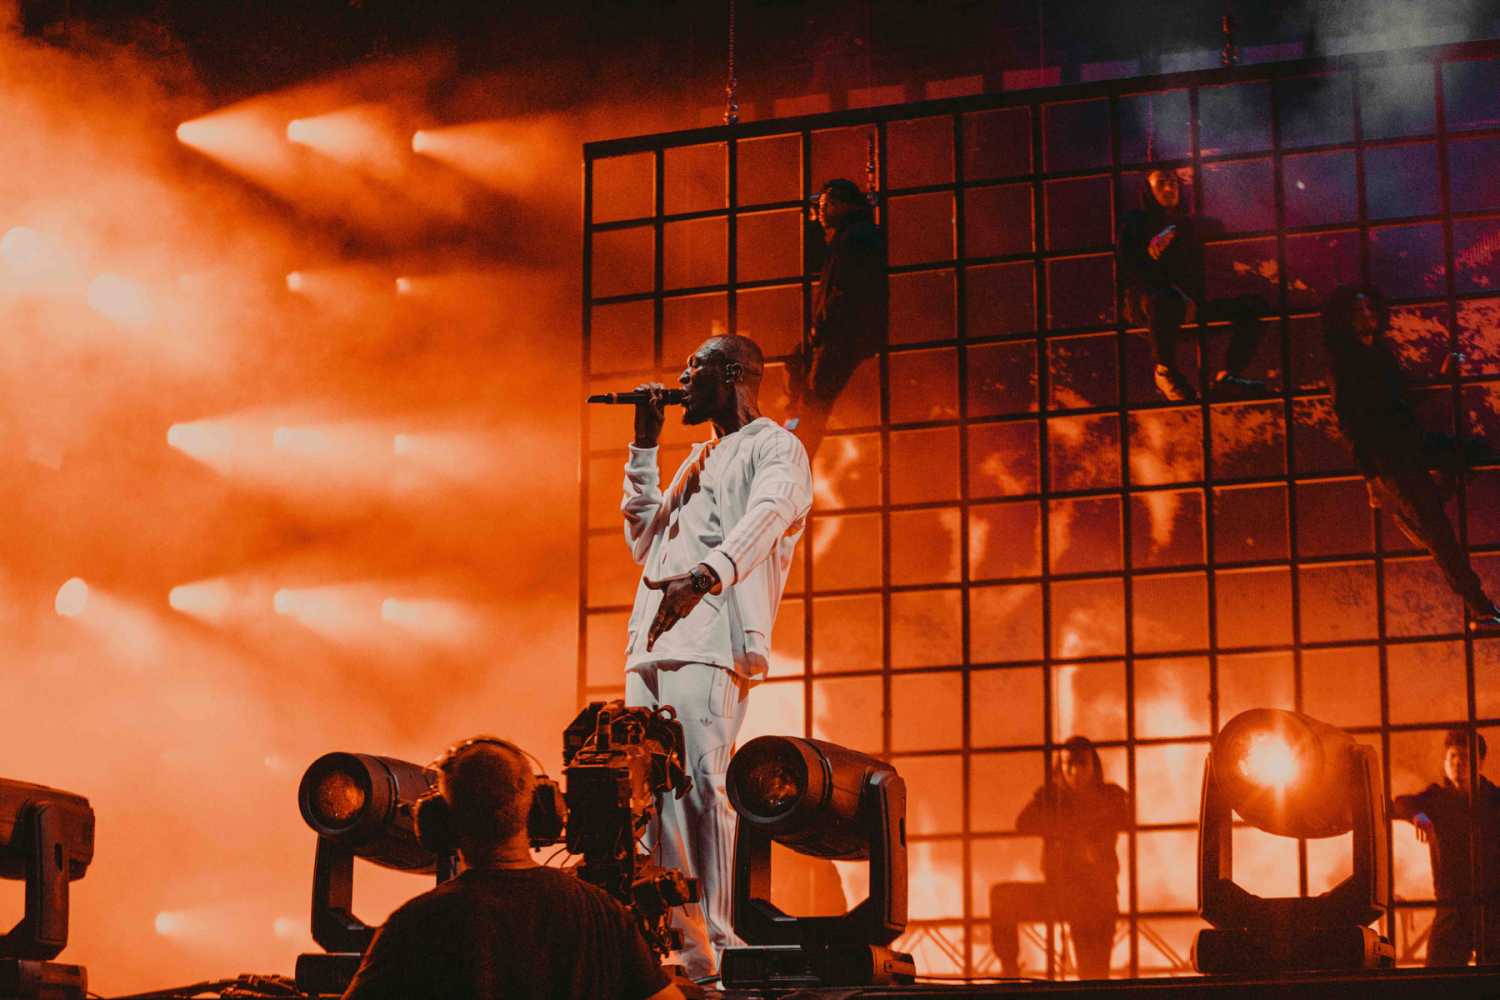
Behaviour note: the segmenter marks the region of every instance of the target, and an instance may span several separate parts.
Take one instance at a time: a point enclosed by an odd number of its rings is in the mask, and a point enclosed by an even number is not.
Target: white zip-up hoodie
[[[772,628],[797,542],[802,535],[813,498],[809,459],[799,439],[768,417],[760,417],[732,433],[694,445],[663,495],[656,449],[629,448],[622,503],[625,536],[635,561],[645,567],[628,627],[627,668],[666,661],[707,663],[727,668],[750,680],[761,680],[767,672]],[[720,594],[706,594],[691,613],[658,638],[652,651],[646,651],[647,634],[663,593],[646,587],[643,581],[685,573],[700,561],[712,567],[724,586]]]

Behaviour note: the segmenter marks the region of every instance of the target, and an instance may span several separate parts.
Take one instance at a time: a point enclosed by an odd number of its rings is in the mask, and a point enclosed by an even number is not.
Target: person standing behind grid
[[[1081,979],[1108,979],[1118,911],[1117,883],[1119,864],[1116,849],[1118,834],[1129,827],[1131,811],[1128,795],[1119,785],[1105,781],[1099,753],[1089,738],[1075,735],[1063,744],[1051,781],[1039,788],[1017,819],[1016,830],[1043,837],[1042,867],[1044,883],[998,883],[992,886],[990,902],[992,945],[1005,977],[1019,976],[1019,923],[1026,921],[1066,922],[1071,933],[1078,972]]]
[[[1418,840],[1429,846],[1434,894],[1439,905],[1430,932],[1426,960],[1428,967],[1463,966],[1474,955],[1478,964],[1500,964],[1500,870],[1500,790],[1481,774],[1476,799],[1478,821],[1470,804],[1469,733],[1456,728],[1445,735],[1442,781],[1433,783],[1419,793],[1396,796],[1392,802],[1391,817],[1412,822]],[[1479,763],[1483,764],[1487,751],[1486,739],[1475,733]],[[1479,833],[1479,849],[1471,856],[1470,839],[1475,826]],[[1479,898],[1476,906],[1474,861],[1479,863]]]

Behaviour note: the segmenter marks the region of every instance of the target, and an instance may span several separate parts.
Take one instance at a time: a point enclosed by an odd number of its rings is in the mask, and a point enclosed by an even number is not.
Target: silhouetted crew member
[[[1223,390],[1245,392],[1264,389],[1264,382],[1244,377],[1243,372],[1252,359],[1262,332],[1261,318],[1268,311],[1265,302],[1255,295],[1211,300],[1206,298],[1202,223],[1189,212],[1176,171],[1169,168],[1151,168],[1142,180],[1138,208],[1124,215],[1118,240],[1118,268],[1128,322],[1149,327],[1155,362],[1155,383],[1164,397],[1172,401],[1190,400],[1197,396],[1191,384],[1178,368],[1178,335],[1183,324],[1195,318],[1201,325],[1220,320],[1231,322],[1231,337],[1222,369],[1218,371],[1213,384]]]
[[[398,907],[378,931],[343,999],[351,1000],[682,1000],[684,994],[669,980],[644,941],[633,917],[606,892],[564,871],[535,864],[529,849],[527,822],[535,781],[527,760],[510,748],[483,737],[454,746],[438,764],[439,790],[448,804],[453,830],[466,869],[460,875]]]
[[[860,364],[880,351],[887,339],[889,304],[884,240],[865,195],[848,179],[833,179],[824,184],[817,203],[817,214],[827,242],[826,257],[813,302],[812,331],[809,344],[798,352],[788,364],[790,411],[796,423],[788,422],[803,443],[811,459],[825,434],[831,409]]]
[[[1104,781],[1098,752],[1088,737],[1074,736],[1065,742],[1050,784],[1039,787],[1016,821],[1017,831],[1043,837],[1042,867],[1045,883],[999,883],[992,887],[990,905],[993,948],[1006,976],[1020,975],[1018,923],[1041,920],[1066,922],[1070,928],[1081,979],[1108,979],[1118,907],[1117,884],[1119,865],[1116,850],[1117,835],[1130,824],[1130,807],[1127,793],[1120,786]]]
[[[1444,745],[1443,782],[1431,784],[1419,794],[1397,796],[1392,803],[1392,816],[1412,822],[1419,840],[1429,844],[1435,900],[1457,905],[1439,906],[1431,929],[1426,960],[1428,966],[1464,966],[1477,949],[1479,964],[1500,964],[1500,896],[1500,791],[1481,775],[1477,801],[1479,816],[1479,862],[1484,912],[1484,933],[1481,941],[1476,920],[1478,909],[1472,899],[1474,880],[1470,847],[1471,821],[1467,732],[1455,729],[1447,734]],[[1481,765],[1488,748],[1483,736],[1475,734]]]
[[[1473,625],[1500,625],[1500,613],[1483,588],[1446,515],[1444,493],[1451,495],[1459,478],[1473,462],[1494,459],[1482,439],[1461,442],[1452,436],[1424,431],[1418,423],[1401,366],[1385,334],[1388,322],[1387,306],[1376,290],[1350,285],[1334,291],[1323,311],[1323,334],[1330,361],[1335,410],[1341,430],[1350,441],[1359,467],[1366,479],[1371,505],[1388,510],[1411,540],[1430,551],[1453,591],[1463,599]],[[1441,490],[1429,472],[1434,464],[1442,470],[1444,485]]]

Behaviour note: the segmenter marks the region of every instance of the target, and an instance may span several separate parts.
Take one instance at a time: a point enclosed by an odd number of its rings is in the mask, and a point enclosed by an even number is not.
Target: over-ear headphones
[[[560,839],[566,822],[567,808],[559,785],[546,774],[543,765],[533,754],[510,742],[494,736],[480,735],[463,741],[452,746],[428,767],[442,775],[462,753],[478,745],[491,745],[503,748],[534,763],[537,768],[533,775],[535,786],[527,820],[527,831],[533,847],[544,846]],[[433,789],[418,798],[413,807],[413,817],[419,844],[437,855],[451,854],[458,847],[457,834],[452,805],[435,784]]]

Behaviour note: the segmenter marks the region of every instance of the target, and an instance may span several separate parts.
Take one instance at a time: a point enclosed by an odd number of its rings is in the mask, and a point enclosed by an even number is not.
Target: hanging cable
[[[1044,0],[1038,0],[1037,8],[1038,42],[1038,58],[1037,63],[1038,83],[1033,85],[1041,85],[1045,80],[1046,57],[1045,52],[1045,31]]]
[[[726,103],[724,115],[725,125],[736,125],[739,120],[739,109],[735,63],[736,33],[736,0],[728,0],[728,56],[727,61],[728,75],[726,87]]]
[[[1148,164],[1155,161],[1155,149],[1154,144],[1155,136],[1154,113],[1155,94],[1149,94],[1145,96],[1147,117],[1146,152],[1145,159]]]
[[[1223,40],[1223,45],[1221,49],[1221,65],[1225,67],[1233,66],[1239,64],[1239,53],[1234,38],[1234,22],[1230,9],[1230,5],[1227,1],[1221,19],[1221,32]]]
[[[866,200],[872,208],[876,207],[879,200],[878,189],[878,149],[876,128],[873,124],[867,134],[866,148]],[[866,0],[865,10],[864,36],[866,93],[873,95],[873,75],[872,71],[873,25],[872,0]]]

